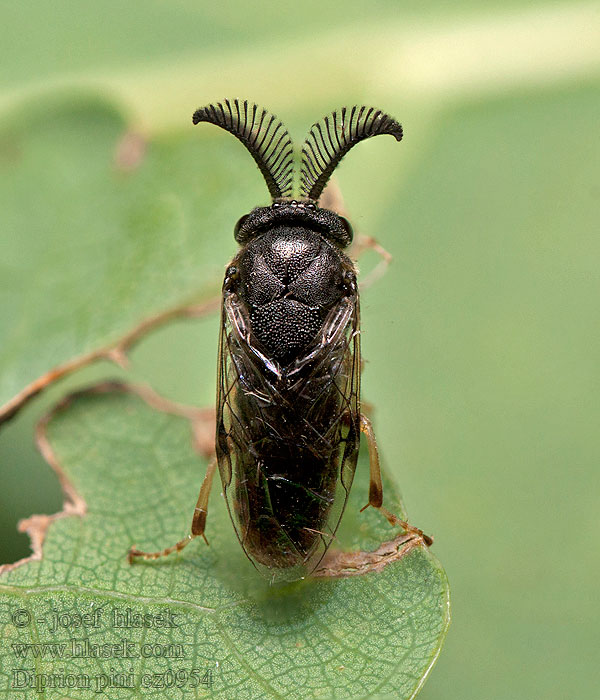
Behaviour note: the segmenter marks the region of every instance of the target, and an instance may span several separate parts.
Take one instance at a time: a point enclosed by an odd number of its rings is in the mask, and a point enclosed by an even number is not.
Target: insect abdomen
[[[243,546],[252,557],[265,566],[283,568],[307,562],[321,542],[321,537],[332,537],[327,524],[334,500],[338,477],[340,437],[334,417],[340,412],[335,387],[319,400],[321,418],[318,422],[305,420],[315,403],[304,401],[296,395],[279,394],[283,405],[261,407],[253,396],[238,391],[236,401],[239,417],[249,426],[253,439],[247,450],[238,461],[234,499],[234,510],[240,524]]]

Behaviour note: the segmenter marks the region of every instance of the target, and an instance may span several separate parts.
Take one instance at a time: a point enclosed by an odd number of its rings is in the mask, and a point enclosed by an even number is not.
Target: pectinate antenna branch
[[[403,137],[402,127],[396,120],[381,111],[373,108],[352,106],[347,120],[348,107],[331,113],[312,126],[302,148],[301,187],[301,196],[317,201],[328,180],[339,163],[349,150],[362,140],[378,135],[387,134],[392,135],[399,142]]]
[[[222,103],[210,104],[197,110],[193,116],[193,123],[208,122],[220,127],[233,135],[242,142],[254,159],[262,174],[273,199],[291,196],[293,167],[293,158],[286,162],[285,155],[292,152],[293,146],[289,135],[282,123],[263,109],[258,108],[255,104],[249,105],[248,101],[231,100],[226,99]]]

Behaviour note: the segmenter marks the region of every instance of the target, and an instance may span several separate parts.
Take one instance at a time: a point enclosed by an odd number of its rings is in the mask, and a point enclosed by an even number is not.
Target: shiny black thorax
[[[253,211],[239,226],[236,236],[243,246],[228,268],[223,293],[234,295],[248,321],[250,332],[249,341],[275,368],[267,362],[261,365],[258,377],[255,361],[239,348],[232,346],[232,354],[240,380],[235,400],[236,412],[248,442],[245,458],[240,459],[236,503],[238,519],[245,523],[244,546],[260,562],[279,562],[279,566],[307,555],[316,544],[334,502],[340,456],[344,451],[340,427],[340,374],[347,357],[348,339],[344,333],[334,345],[317,352],[315,361],[302,365],[303,359],[313,351],[325,326],[341,305],[355,303],[357,292],[353,264],[341,249],[351,235],[348,223],[332,212],[291,203]]]
[[[246,306],[254,336],[263,347],[269,357],[284,366],[305,351],[320,330],[330,310],[343,298],[356,293],[355,273],[351,262],[341,249],[351,241],[351,230],[347,221],[329,210],[317,208],[314,204],[293,201],[256,209],[241,220],[236,229],[236,239],[244,246],[232,262],[225,281],[225,290],[235,292]]]
[[[346,270],[343,266],[339,251],[319,233],[299,226],[278,225],[247,244],[236,260],[240,274],[238,294],[247,307],[254,335],[272,358],[284,366],[305,350],[318,333],[329,311],[347,292]]]

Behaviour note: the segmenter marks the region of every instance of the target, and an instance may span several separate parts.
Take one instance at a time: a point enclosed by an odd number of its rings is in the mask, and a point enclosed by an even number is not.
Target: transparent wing
[[[297,579],[315,568],[333,539],[345,506],[355,471],[360,437],[359,406],[360,365],[358,296],[345,299],[328,315],[318,336],[303,357],[284,367],[269,359],[253,337],[245,307],[234,293],[224,297],[220,338],[217,419],[217,454],[225,498],[240,543],[257,568],[276,580]]]

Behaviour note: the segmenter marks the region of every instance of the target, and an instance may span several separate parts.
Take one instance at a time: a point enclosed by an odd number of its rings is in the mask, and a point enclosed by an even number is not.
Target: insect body
[[[335,531],[352,481],[359,446],[360,426],[358,395],[358,298],[353,264],[327,236],[331,226],[346,234],[334,216],[320,216],[314,205],[294,202],[277,204],[269,212],[257,211],[244,223],[253,235],[234,260],[225,279],[224,290],[221,363],[217,425],[217,456],[230,510],[241,544],[258,567],[296,577],[317,564]],[[254,228],[259,219],[266,219],[261,228]]]
[[[267,112],[245,102],[227,101],[196,110],[193,123],[210,122],[230,132],[245,145],[263,174],[273,200],[270,206],[256,208],[239,220],[234,235],[241,248],[225,272],[220,334],[216,442],[216,458],[228,507],[240,543],[257,568],[274,580],[293,580],[308,574],[317,566],[336,532],[352,483],[357,461],[361,430],[368,435],[371,461],[369,504],[380,509],[391,522],[423,535],[384,509],[377,451],[370,423],[360,412],[359,298],[354,265],[343,251],[352,241],[352,227],[342,216],[318,206],[319,197],[337,164],[356,143],[377,134],[390,134],[400,141],[403,128],[382,111],[364,107],[343,108],[313,125],[302,149],[300,195],[293,200],[293,147],[285,127]],[[212,462],[204,479],[189,537],[162,552],[146,553],[132,548],[130,557],[154,558],[183,548],[193,537],[204,534],[208,496],[215,466]]]

